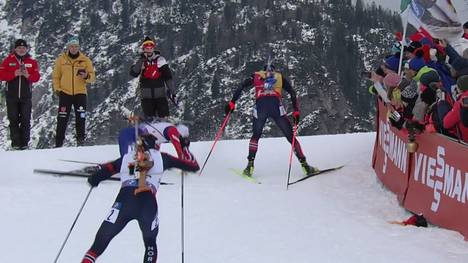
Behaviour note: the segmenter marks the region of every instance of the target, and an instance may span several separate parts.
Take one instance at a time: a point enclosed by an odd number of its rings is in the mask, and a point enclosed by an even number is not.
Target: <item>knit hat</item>
[[[468,21],[463,24],[463,29],[468,29]]]
[[[409,69],[413,70],[417,72],[423,67],[426,65],[424,59],[420,57],[415,57],[409,61]]]
[[[462,75],[464,76],[460,76],[457,80],[457,85],[458,89],[459,89],[464,92],[468,90],[468,75]]]
[[[142,44],[142,48],[144,49],[145,48],[154,48],[156,46],[154,41],[149,37],[147,35],[144,40]]]
[[[20,46],[27,47],[28,47],[27,42],[25,40],[21,39],[17,39],[15,42],[14,47],[15,45],[15,48]]]
[[[400,75],[396,74],[398,73],[391,73],[387,74],[383,80],[384,85],[387,87],[397,87],[400,83],[402,79],[401,79]]]
[[[399,57],[395,55],[393,55],[384,59],[384,65],[389,69],[395,72],[398,72],[399,66]]]
[[[66,45],[68,46],[73,45],[78,45],[79,47],[79,41],[78,37],[75,36],[71,36],[68,40]]]
[[[427,87],[429,87],[431,83],[438,82],[440,81],[440,77],[438,73],[434,70],[432,70],[423,74],[420,78],[420,83],[426,86]]]

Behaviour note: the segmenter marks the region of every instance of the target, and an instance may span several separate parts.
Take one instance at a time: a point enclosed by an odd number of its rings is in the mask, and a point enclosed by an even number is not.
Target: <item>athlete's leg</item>
[[[137,197],[139,199],[140,209],[140,213],[137,219],[141,230],[145,247],[144,263],[156,263],[158,254],[156,240],[158,233],[159,229],[158,212],[158,208],[156,198],[151,192],[140,193]]]

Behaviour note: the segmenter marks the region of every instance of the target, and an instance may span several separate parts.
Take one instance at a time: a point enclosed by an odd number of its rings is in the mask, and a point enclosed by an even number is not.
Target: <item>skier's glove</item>
[[[226,103],[225,110],[226,115],[231,112],[234,111],[235,107],[235,103],[232,99],[227,105]]]
[[[299,123],[300,117],[300,112],[298,111],[294,111],[292,115],[293,116],[294,124],[298,125],[297,124]]]
[[[99,184],[103,179],[102,180],[103,176],[101,174],[102,169],[101,166],[98,166],[99,168],[89,176],[87,180],[88,182],[91,187],[95,187],[99,185]]]

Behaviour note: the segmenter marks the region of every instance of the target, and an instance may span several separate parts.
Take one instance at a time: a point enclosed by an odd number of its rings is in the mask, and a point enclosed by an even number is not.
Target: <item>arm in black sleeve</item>
[[[172,72],[168,64],[165,64],[159,68],[159,70],[161,74],[161,79],[165,81],[165,82],[171,80],[172,80]]]
[[[142,54],[139,59],[130,67],[130,71],[129,74],[133,77],[138,77],[140,75],[145,58]]]
[[[97,186],[100,182],[110,178],[111,176],[120,172],[121,165],[122,161],[122,156],[114,161],[102,164],[99,165],[97,170],[88,178],[88,183],[93,187]]]
[[[168,95],[172,97],[175,97],[176,93],[174,82],[172,78],[171,79],[165,80],[165,82],[167,90]]]
[[[460,55],[458,53],[451,45],[447,45],[446,49],[445,49],[447,54],[449,57],[449,62],[456,71],[459,71],[467,67],[468,67],[468,60],[463,57]]]
[[[283,87],[284,90],[290,94],[290,98],[292,102],[292,104],[294,111],[299,111],[298,101],[297,100],[296,93],[290,83],[286,78],[282,77]]]
[[[191,159],[185,160],[178,158],[163,152],[161,152],[161,154],[163,161],[163,166],[164,170],[167,170],[172,168],[176,168],[180,169],[184,171],[195,172],[199,170],[199,165],[191,153]]]
[[[237,101],[241,94],[244,89],[248,87],[252,87],[253,85],[253,76],[252,76],[249,78],[244,80],[241,84],[235,91],[232,98],[232,101]]]

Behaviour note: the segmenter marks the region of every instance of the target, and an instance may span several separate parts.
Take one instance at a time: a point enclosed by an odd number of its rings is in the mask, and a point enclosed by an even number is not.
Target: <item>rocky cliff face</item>
[[[51,75],[54,60],[64,49],[66,39],[72,34],[79,36],[83,52],[91,58],[97,71],[97,82],[89,87],[88,144],[114,144],[119,129],[127,125],[119,112],[122,106],[139,112],[139,101],[136,95],[138,81],[129,77],[128,68],[138,55],[140,42],[147,35],[154,37],[161,52],[169,61],[174,73],[180,104],[178,108],[171,106],[173,115],[180,119],[190,121],[193,140],[212,140],[224,116],[223,107],[241,81],[265,64],[268,56],[272,57],[277,68],[292,81],[300,99],[302,121],[300,127],[300,135],[342,133],[372,130],[373,98],[367,93],[365,81],[360,80],[360,72],[371,67],[380,59],[392,41],[391,28],[398,28],[399,18],[374,6],[363,6],[360,0],[353,6],[350,1],[252,0],[207,0],[187,1],[163,0],[149,1],[111,0],[95,1],[82,0],[70,1],[23,0],[19,1],[0,1],[0,42],[2,58],[6,56],[15,38],[22,37],[31,44],[31,53],[40,63],[42,78],[35,86],[32,137],[33,148],[46,148],[54,145],[57,105],[52,96]],[[247,91],[240,99],[223,138],[244,138],[249,136],[253,95]],[[280,135],[278,129],[271,129],[270,122],[265,129],[266,136]],[[74,145],[72,120],[68,132],[67,143]],[[7,147],[7,129],[3,129],[0,142]],[[289,95],[283,101],[290,107]]]

